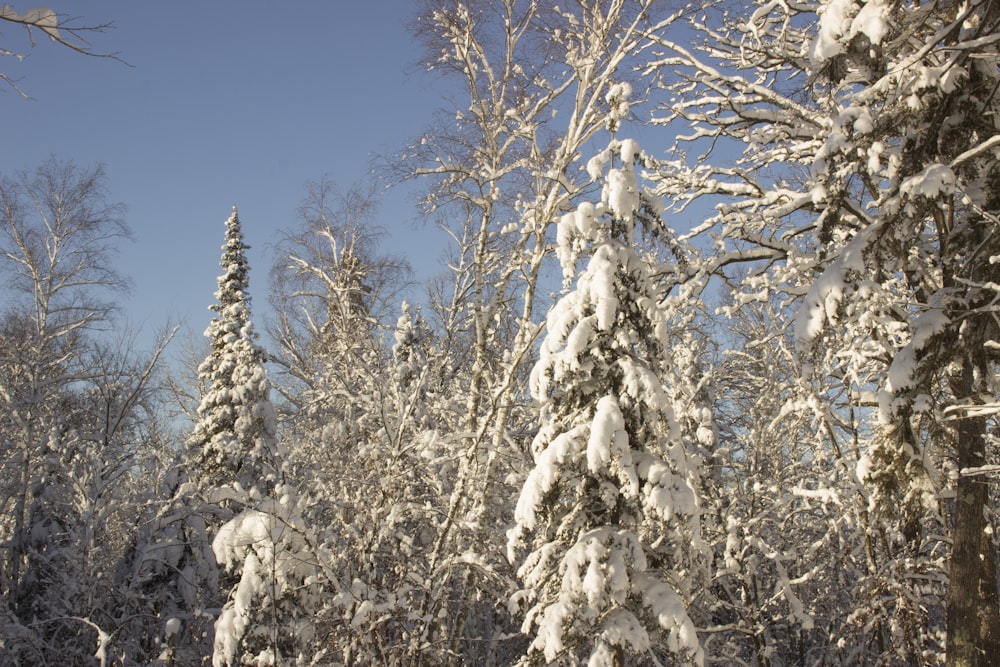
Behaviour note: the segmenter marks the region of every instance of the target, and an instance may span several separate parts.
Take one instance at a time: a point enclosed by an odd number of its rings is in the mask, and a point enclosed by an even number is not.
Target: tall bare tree
[[[84,363],[87,335],[107,322],[115,304],[109,298],[128,284],[113,268],[111,257],[117,241],[129,235],[122,218],[123,206],[107,202],[106,179],[102,166],[86,169],[51,159],[37,168],[0,179],[0,205],[2,209],[2,269],[10,285],[6,298],[5,332],[9,342],[4,347],[4,373],[0,390],[9,426],[6,453],[12,487],[5,496],[9,506],[5,528],[7,549],[3,561],[4,587],[8,600],[18,600],[22,591],[22,569],[30,522],[30,494],[49,430],[63,417],[58,407],[73,383],[87,379],[93,372]]]

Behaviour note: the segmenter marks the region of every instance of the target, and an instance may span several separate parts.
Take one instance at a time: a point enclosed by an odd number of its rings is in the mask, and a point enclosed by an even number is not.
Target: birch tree
[[[31,577],[32,527],[35,523],[35,498],[47,460],[58,461],[63,440],[49,435],[73,426],[73,384],[87,382],[96,375],[86,364],[88,337],[111,317],[113,294],[127,285],[110,261],[117,241],[127,236],[121,205],[109,202],[105,175],[101,166],[86,169],[51,159],[38,167],[0,179],[2,269],[9,287],[5,295],[3,329],[4,339],[0,396],[4,405],[3,469],[4,490],[3,557],[0,567],[9,630],[33,619],[32,606],[44,603],[43,584]],[[42,636],[52,628],[20,629],[25,638]]]
[[[434,401],[429,379],[446,355],[435,353],[433,335],[418,313],[405,304],[393,326],[389,305],[406,276],[407,264],[379,251],[375,203],[370,194],[355,188],[343,193],[326,181],[310,187],[300,226],[284,240],[274,269],[278,317],[272,327],[279,342],[278,362],[285,367],[295,442],[290,460],[298,478],[303,479],[313,499],[309,512],[312,524],[325,528],[317,535],[329,557],[326,566],[343,585],[340,595],[330,598],[318,622],[332,650],[346,663],[402,664],[407,658],[414,598],[424,587],[430,533],[449,470],[441,468],[429,403]]]
[[[3,557],[0,563],[3,602],[0,656],[4,662],[59,662],[77,664],[92,660],[95,654],[142,655],[131,638],[133,601],[120,587],[119,566],[133,535],[132,507],[145,497],[146,481],[134,473],[151,445],[147,437],[155,411],[153,380],[167,336],[145,358],[136,351],[134,338],[108,339],[106,329],[116,322],[113,298],[128,285],[113,265],[118,242],[128,236],[121,205],[109,202],[106,177],[102,167],[84,168],[52,158],[34,169],[0,179],[2,222],[0,266],[6,280],[0,336],[0,402],[5,416],[0,421],[0,466],[3,491]]]
[[[809,655],[825,655],[838,663],[864,661],[871,632],[862,628],[888,611],[871,603],[880,598],[865,591],[868,513],[863,486],[854,472],[871,436],[858,400],[847,384],[832,376],[807,382],[789,321],[779,299],[731,306],[724,357],[716,370],[716,420],[720,443],[710,459],[713,475],[706,502],[718,519],[709,523],[706,538],[715,548],[715,573],[710,597],[712,610],[704,635],[706,651],[715,662],[765,665],[807,663]],[[832,636],[841,641],[834,650]]]

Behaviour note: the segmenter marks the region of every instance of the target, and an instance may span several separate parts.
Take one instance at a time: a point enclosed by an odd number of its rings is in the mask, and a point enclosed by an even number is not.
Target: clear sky
[[[366,178],[373,154],[394,152],[427,128],[442,96],[415,65],[419,52],[407,31],[415,6],[409,0],[313,0],[282,3],[251,0],[170,3],[129,0],[93,0],[85,3],[66,1],[11,3],[18,12],[41,3],[79,18],[78,24],[114,23],[114,28],[90,38],[95,52],[117,52],[128,64],[80,56],[41,38],[24,61],[0,56],[0,71],[16,79],[32,99],[25,100],[9,89],[0,94],[0,168],[6,173],[38,165],[50,155],[85,166],[106,164],[112,201],[124,202],[136,242],[123,244],[119,265],[135,284],[126,309],[134,322],[152,330],[179,318],[198,334],[208,324],[226,219],[235,203],[251,250],[251,281],[258,323],[266,301],[266,282],[271,259],[268,249],[277,231],[292,224],[307,182],[325,176],[345,188]],[[432,271],[444,239],[432,228],[416,229],[412,195],[400,192],[384,196],[379,223],[389,234],[384,250],[407,255],[421,276]],[[11,26],[1,26],[0,47],[24,46],[22,36]]]

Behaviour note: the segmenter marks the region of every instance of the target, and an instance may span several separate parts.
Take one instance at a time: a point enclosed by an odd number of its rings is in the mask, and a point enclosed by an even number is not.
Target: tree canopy
[[[435,127],[380,165],[379,176],[422,186],[421,211],[451,239],[442,271],[419,292],[403,259],[382,252],[376,190],[309,183],[296,222],[275,245],[268,312],[253,312],[244,231],[235,207],[228,218],[205,352],[187,366],[196,405],[190,423],[173,418],[183,360],[161,375],[163,341],[145,354],[111,332],[119,321],[112,294],[128,284],[114,267],[113,250],[129,232],[101,169],[57,161],[0,178],[0,270],[8,281],[0,313],[0,661],[15,664],[416,665],[988,665],[1000,651],[997,516],[1000,259],[1000,11],[996,1],[754,3],[583,0],[560,7],[525,1],[428,0],[414,29],[428,70],[455,90]],[[27,26],[30,35],[62,36],[67,26],[47,10],[4,9],[0,18]]]

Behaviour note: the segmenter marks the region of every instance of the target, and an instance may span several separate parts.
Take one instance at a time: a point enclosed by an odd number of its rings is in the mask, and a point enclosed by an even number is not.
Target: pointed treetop
[[[223,252],[220,264],[224,272],[218,278],[219,289],[216,293],[218,303],[212,308],[221,314],[224,309],[235,306],[237,311],[244,311],[244,315],[237,312],[233,313],[235,319],[243,321],[247,319],[250,305],[249,282],[249,269],[246,252],[250,247],[244,241],[236,206],[234,204],[231,216],[227,219],[225,243],[222,247]]]

